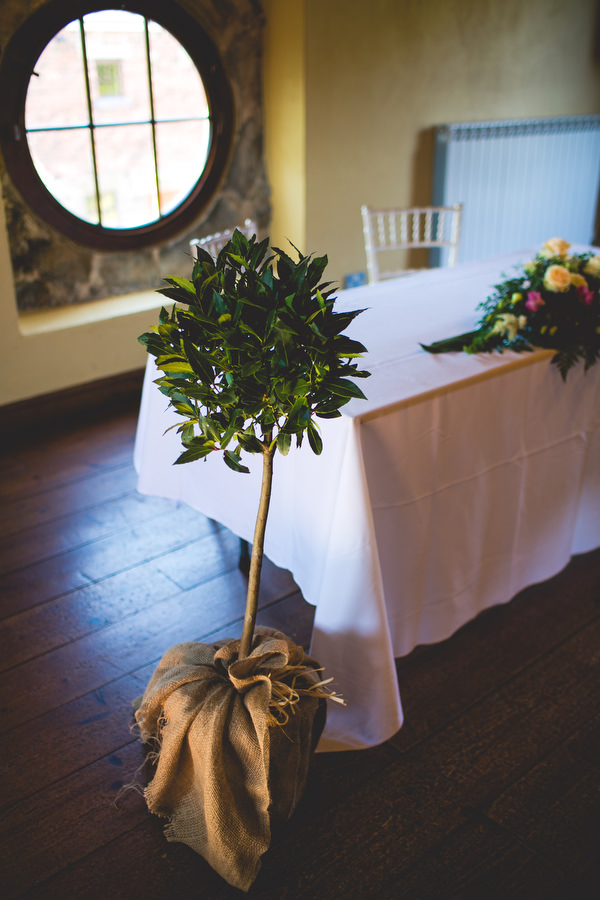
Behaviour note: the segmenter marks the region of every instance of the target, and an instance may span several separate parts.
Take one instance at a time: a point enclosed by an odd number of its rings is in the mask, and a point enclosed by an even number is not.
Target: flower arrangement
[[[484,311],[476,330],[421,347],[432,353],[463,351],[470,353],[487,352],[507,348],[517,351],[532,351],[534,346],[557,350],[552,360],[565,380],[568,372],[580,359],[584,359],[585,371],[600,359],[600,256],[591,253],[569,254],[570,244],[560,238],[549,239],[532,260],[522,265],[516,275],[495,286],[494,292],[477,307]]]

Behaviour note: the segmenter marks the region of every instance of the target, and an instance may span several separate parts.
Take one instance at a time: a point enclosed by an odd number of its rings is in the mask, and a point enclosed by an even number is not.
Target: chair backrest
[[[220,251],[231,238],[235,229],[233,228],[200,238],[195,238],[190,241],[190,245],[194,258],[197,258],[196,247],[200,246],[205,250],[215,259]],[[257,232],[256,224],[252,219],[247,218],[242,225],[235,226],[248,238]]]
[[[370,283],[418,271],[418,269],[397,266],[400,256],[397,252],[413,249],[449,248],[447,265],[452,266],[456,263],[459,242],[462,211],[462,204],[450,206],[376,209],[363,205],[361,209],[367,267],[367,276]],[[380,255],[387,254],[386,259],[395,267],[382,269]]]

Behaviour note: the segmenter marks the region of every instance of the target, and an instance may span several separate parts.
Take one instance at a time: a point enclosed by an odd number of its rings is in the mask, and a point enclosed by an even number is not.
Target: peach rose
[[[551,265],[546,271],[543,281],[544,287],[548,290],[554,292],[564,292],[568,291],[571,285],[571,273],[564,266],[558,265]]]
[[[544,245],[541,251],[540,255],[547,257],[565,257],[571,245],[571,244],[560,238],[550,238]]]
[[[588,261],[584,267],[583,271],[587,274],[595,277],[600,278],[600,256],[592,256]]]

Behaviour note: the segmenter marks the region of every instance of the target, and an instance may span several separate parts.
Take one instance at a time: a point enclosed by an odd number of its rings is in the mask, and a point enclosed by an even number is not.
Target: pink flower
[[[545,305],[545,301],[540,293],[536,291],[531,291],[528,293],[528,297],[525,303],[525,307],[532,312],[536,312],[541,306]]]
[[[580,299],[585,305],[589,305],[593,302],[594,296],[594,292],[585,284],[577,285],[576,289]]]

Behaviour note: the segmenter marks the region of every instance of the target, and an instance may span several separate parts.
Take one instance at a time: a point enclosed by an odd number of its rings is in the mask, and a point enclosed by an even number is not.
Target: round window
[[[173,3],[133,0],[117,10],[82,0],[55,0],[30,17],[10,43],[0,69],[0,90],[5,98],[1,137],[5,162],[15,184],[32,209],[75,242],[102,249],[124,250],[158,243],[181,231],[198,217],[219,185],[229,156],[233,130],[233,104],[231,92],[214,46],[197,22]]]

